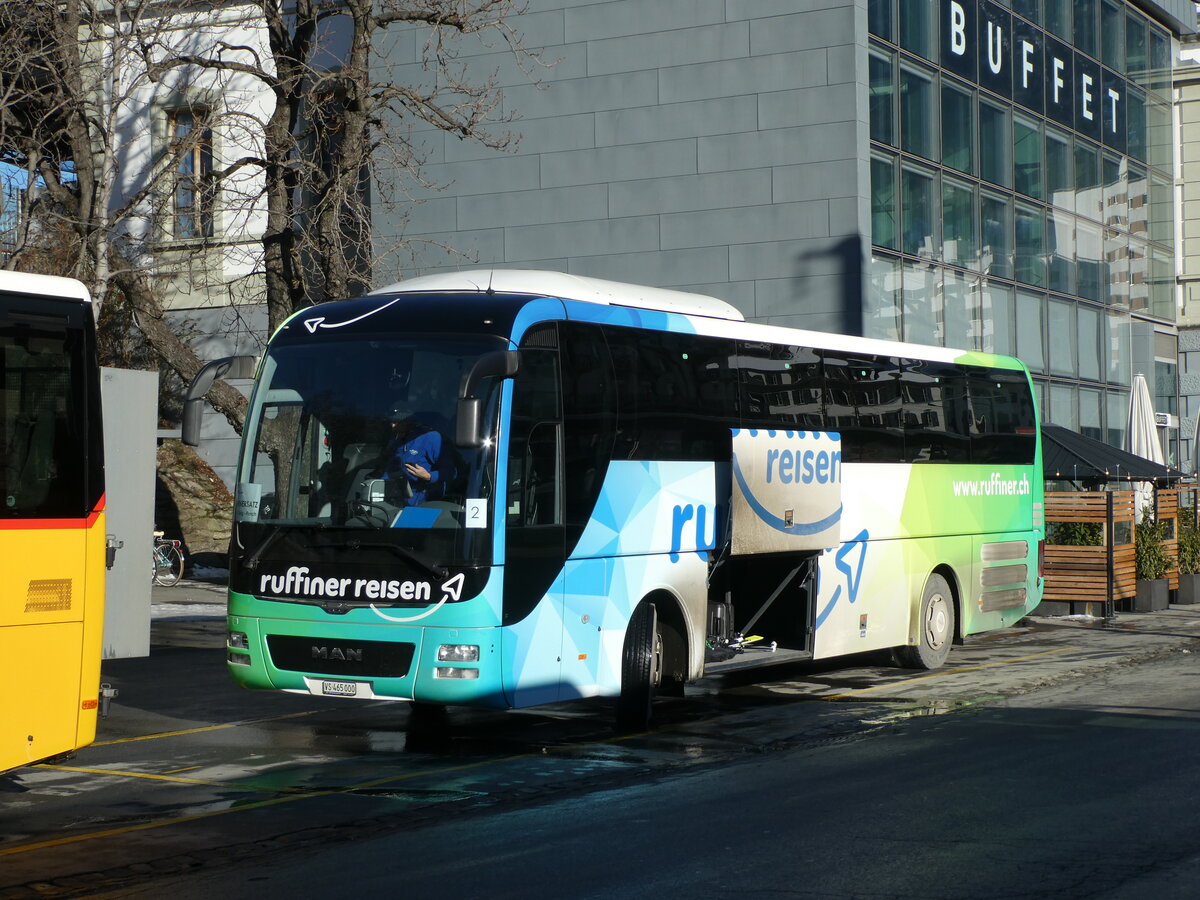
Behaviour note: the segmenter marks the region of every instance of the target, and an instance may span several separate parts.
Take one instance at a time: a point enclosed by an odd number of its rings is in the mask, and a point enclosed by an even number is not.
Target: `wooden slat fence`
[[[1155,493],[1155,517],[1157,521],[1170,523],[1166,538],[1163,543],[1167,553],[1172,562],[1168,575],[1170,590],[1177,590],[1179,585],[1179,575],[1178,568],[1175,562],[1178,558],[1178,528],[1180,513],[1179,505],[1180,493],[1177,489],[1157,489]]]
[[[1200,525],[1200,503],[1197,502],[1200,497],[1200,483],[1193,481],[1182,481],[1177,483],[1177,489],[1179,508],[1179,521],[1185,521],[1193,525]]]
[[[1100,616],[1111,616],[1116,601],[1131,598],[1136,594],[1136,564],[1134,542],[1136,507],[1134,491],[1108,492],[1047,492],[1045,496],[1045,515],[1047,526],[1047,541],[1045,549],[1045,582],[1043,600],[1070,604],[1071,611]],[[1074,523],[1099,525],[1101,542],[1094,546],[1080,546],[1051,543],[1056,531],[1054,523]]]

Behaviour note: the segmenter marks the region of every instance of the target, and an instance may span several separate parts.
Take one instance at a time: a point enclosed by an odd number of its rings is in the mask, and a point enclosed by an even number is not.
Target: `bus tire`
[[[953,595],[949,585],[942,575],[932,574],[926,582],[920,606],[917,641],[916,645],[896,648],[896,658],[902,667],[931,670],[941,667],[947,659],[955,634],[955,608]]]
[[[621,673],[621,691],[617,701],[616,712],[617,728],[622,731],[637,731],[647,729],[652,717],[652,707],[656,688],[661,676],[661,636],[659,632],[656,606],[651,602],[643,600],[634,611],[627,630],[623,647]]]

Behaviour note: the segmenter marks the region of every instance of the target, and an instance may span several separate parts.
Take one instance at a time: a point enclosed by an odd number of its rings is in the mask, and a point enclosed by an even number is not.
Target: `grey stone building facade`
[[[675,0],[532,0],[517,26],[554,66],[538,72],[535,86],[494,47],[467,61],[484,74],[499,67],[506,108],[518,114],[519,149],[500,155],[441,133],[420,134],[428,176],[444,189],[423,191],[405,219],[376,210],[377,249],[408,242],[391,269],[377,272],[377,282],[472,265],[549,269],[710,293],[734,304],[754,321],[1019,354],[1036,374],[1045,418],[1118,444],[1123,438],[1131,375],[1146,373],[1161,412],[1176,413],[1176,146],[1172,121],[1171,69],[1181,37],[1196,30],[1192,4],[1173,0]],[[388,61],[397,84],[423,77],[416,40],[389,48]],[[1165,442],[1178,453],[1178,429],[1166,429]]]

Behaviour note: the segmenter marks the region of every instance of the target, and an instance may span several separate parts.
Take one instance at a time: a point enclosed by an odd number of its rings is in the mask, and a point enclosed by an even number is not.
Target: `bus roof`
[[[80,281],[70,278],[0,270],[0,292],[27,294],[62,299],[70,299],[90,303],[91,299],[87,288]]]
[[[489,294],[512,296],[546,297],[634,309],[645,309],[698,317],[694,323],[697,333],[787,344],[795,344],[843,352],[907,357],[951,363],[963,362],[965,356],[978,365],[1023,369],[1023,364],[1016,358],[970,349],[928,345],[745,321],[740,311],[720,299],[706,295],[617,282],[551,271],[504,269],[481,269],[440,273],[412,278],[374,291],[370,296],[424,293],[444,293],[478,297]],[[724,322],[738,322],[732,327]]]
[[[509,269],[483,269],[427,275],[410,279],[376,290],[375,294],[426,292],[461,292],[523,294],[638,308],[738,321],[744,320],[743,315],[732,305],[715,297],[694,293],[617,282],[559,272]]]

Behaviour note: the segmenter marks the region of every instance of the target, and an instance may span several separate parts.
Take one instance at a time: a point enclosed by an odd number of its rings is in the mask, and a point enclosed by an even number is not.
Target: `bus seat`
[[[353,500],[358,496],[360,483],[383,467],[380,458],[382,450],[380,445],[372,443],[350,443],[344,448],[342,456],[342,473],[346,487],[344,496],[347,501]]]
[[[343,452],[343,458],[345,462],[345,471],[352,472],[366,465],[377,463],[381,449],[378,444],[366,443],[353,443],[347,445]]]

